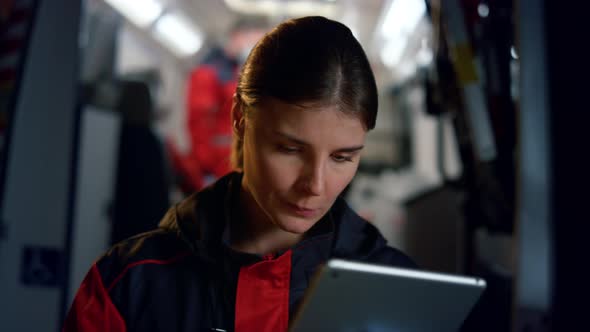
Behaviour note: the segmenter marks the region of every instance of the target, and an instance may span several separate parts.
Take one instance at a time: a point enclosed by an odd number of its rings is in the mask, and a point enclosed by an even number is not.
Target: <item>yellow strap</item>
[[[452,54],[457,75],[462,85],[466,85],[472,83],[477,82],[478,78],[471,48],[469,44],[459,44],[452,48]]]

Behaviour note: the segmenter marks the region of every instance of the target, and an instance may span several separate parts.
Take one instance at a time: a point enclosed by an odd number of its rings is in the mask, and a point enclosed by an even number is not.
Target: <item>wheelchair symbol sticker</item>
[[[61,277],[61,259],[62,255],[60,250],[42,247],[25,247],[23,251],[23,258],[21,272],[21,282],[26,285],[30,286],[53,287],[57,287],[60,285]]]

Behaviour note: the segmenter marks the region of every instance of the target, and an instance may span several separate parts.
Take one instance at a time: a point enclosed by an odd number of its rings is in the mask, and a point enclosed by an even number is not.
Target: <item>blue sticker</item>
[[[48,287],[60,287],[62,279],[62,253],[60,250],[53,248],[30,246],[32,247],[25,247],[23,251],[21,270],[21,282],[25,285],[29,286]]]

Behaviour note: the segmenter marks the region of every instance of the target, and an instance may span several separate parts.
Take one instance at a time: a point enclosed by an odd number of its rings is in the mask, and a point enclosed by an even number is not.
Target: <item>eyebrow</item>
[[[274,131],[275,134],[282,137],[287,139],[299,145],[309,146],[312,145],[302,140],[295,137],[278,131]],[[335,152],[351,153],[359,151],[363,149],[365,145],[362,145],[358,146],[346,147],[338,149]]]

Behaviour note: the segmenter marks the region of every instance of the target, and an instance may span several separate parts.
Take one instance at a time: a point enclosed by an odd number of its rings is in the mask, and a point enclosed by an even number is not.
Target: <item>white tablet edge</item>
[[[398,276],[410,278],[417,278],[427,280],[447,282],[459,284],[471,285],[486,288],[486,282],[481,278],[451,275],[440,273],[429,272],[397,268],[393,267],[376,265],[371,264],[348,261],[340,259],[332,259],[328,261],[327,266],[330,268],[345,270],[365,272],[387,275]]]

